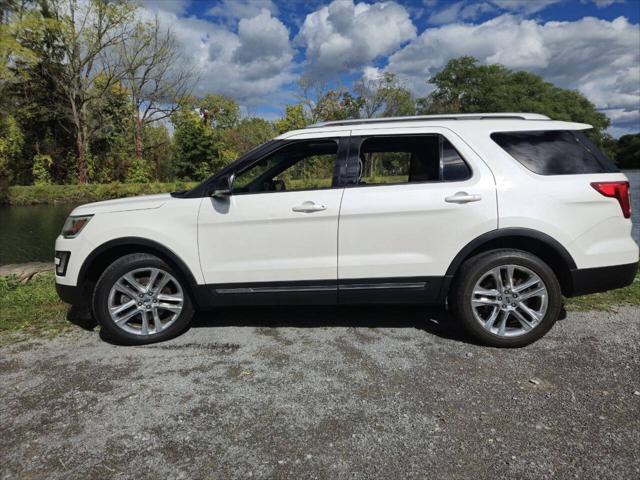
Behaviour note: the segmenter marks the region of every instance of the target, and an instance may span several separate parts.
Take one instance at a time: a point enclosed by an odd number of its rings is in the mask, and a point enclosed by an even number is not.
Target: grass
[[[122,183],[75,185],[45,185],[23,186],[9,186],[8,195],[5,201],[8,205],[16,206],[61,203],[84,203],[140,195],[169,192],[192,188],[198,183],[175,181],[177,182],[161,183],[157,182],[136,184]]]
[[[592,310],[607,311],[611,311],[615,305],[632,305],[636,306],[640,305],[640,275],[637,275],[632,284],[626,288],[614,290],[606,292],[576,297],[567,299],[565,306],[568,311],[588,311]]]
[[[58,299],[55,289],[53,271],[36,275],[29,283],[21,283],[10,277],[0,277],[0,345],[15,342],[26,335],[50,338],[55,336],[64,331],[72,328],[71,323],[66,319],[69,306]],[[622,305],[640,306],[640,274],[632,284],[626,288],[603,293],[567,299],[566,304],[567,311],[586,311],[590,310],[611,311],[615,306]]]
[[[55,280],[53,271],[35,275],[28,283],[21,283],[11,277],[0,277],[0,344],[10,343],[18,338],[11,333],[21,333],[50,338],[71,327],[66,317],[69,306],[59,300],[55,290]]]

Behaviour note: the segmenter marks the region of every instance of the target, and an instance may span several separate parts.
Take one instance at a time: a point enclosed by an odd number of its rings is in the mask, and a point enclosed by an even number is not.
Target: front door
[[[341,137],[327,139],[293,139],[274,152],[236,172],[231,195],[225,198],[205,198],[200,206],[198,236],[201,266],[206,283],[217,304],[301,302],[334,303],[336,299],[337,269],[337,236],[339,211],[343,191],[334,179]]]

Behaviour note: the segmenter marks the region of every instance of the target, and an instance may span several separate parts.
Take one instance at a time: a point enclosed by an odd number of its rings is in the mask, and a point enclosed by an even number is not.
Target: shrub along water
[[[196,182],[189,182],[178,181],[167,183],[119,183],[72,185],[45,185],[23,186],[12,186],[8,188],[8,194],[3,203],[14,206],[23,205],[49,204],[60,203],[84,203],[140,195],[154,194],[189,189],[196,185]]]

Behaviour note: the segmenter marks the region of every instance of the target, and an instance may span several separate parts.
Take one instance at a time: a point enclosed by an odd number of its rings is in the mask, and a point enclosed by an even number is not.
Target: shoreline
[[[139,195],[157,194],[193,188],[199,182],[181,181],[173,182],[131,183],[84,184],[62,185],[31,185],[27,186],[17,185],[8,187],[5,198],[0,201],[0,206],[8,207],[17,206],[50,205],[87,203]]]

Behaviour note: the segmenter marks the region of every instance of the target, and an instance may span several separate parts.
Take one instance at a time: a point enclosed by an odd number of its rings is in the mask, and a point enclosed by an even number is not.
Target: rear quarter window
[[[619,172],[618,168],[580,131],[558,130],[542,131],[496,132],[491,134],[491,139],[521,164],[534,173],[542,175],[555,175],[609,173]]]

